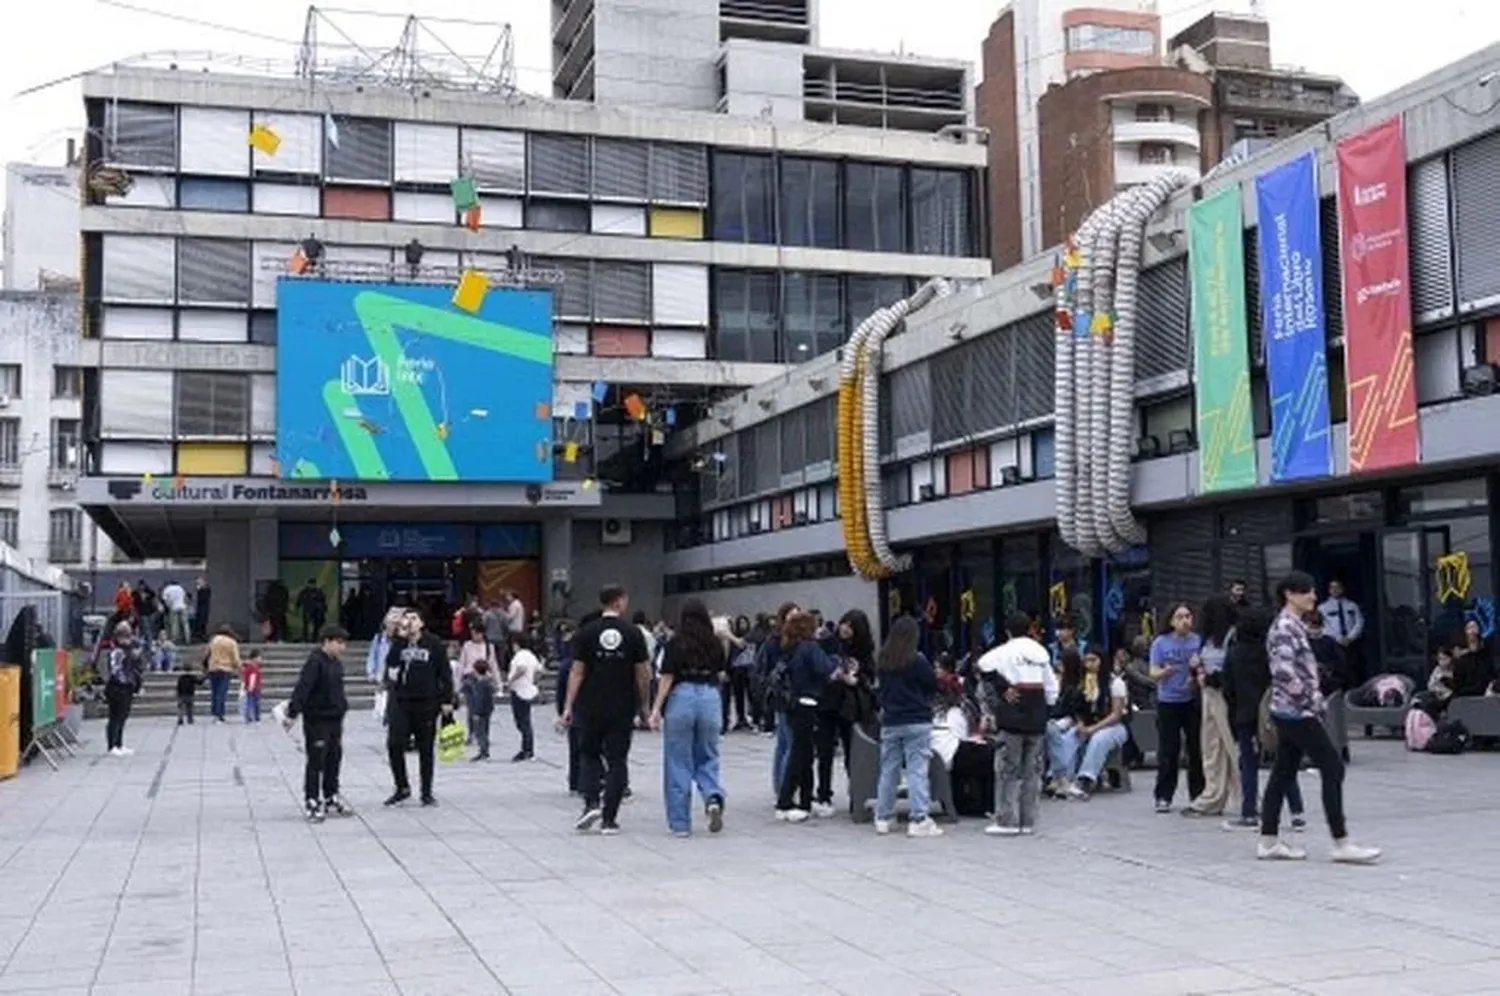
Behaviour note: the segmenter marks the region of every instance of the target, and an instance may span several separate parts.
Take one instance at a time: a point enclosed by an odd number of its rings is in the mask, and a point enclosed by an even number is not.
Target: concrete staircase
[[[262,656],[262,720],[268,719],[267,714],[273,705],[289,697],[305,660],[313,648],[311,644],[274,643],[241,646],[241,655],[246,658],[252,649],[258,649]],[[132,711],[135,716],[173,716],[176,712],[176,685],[178,674],[174,672],[151,672],[146,674],[141,694],[136,699]],[[365,679],[365,663],[369,642],[349,642],[344,655],[346,692],[352,712],[372,710],[375,687]],[[203,655],[203,646],[190,646],[177,649],[177,660],[196,671]],[[209,713],[210,694],[206,681],[195,697],[195,716],[200,719]],[[234,712],[238,702],[238,678],[232,680],[229,697],[229,711]]]

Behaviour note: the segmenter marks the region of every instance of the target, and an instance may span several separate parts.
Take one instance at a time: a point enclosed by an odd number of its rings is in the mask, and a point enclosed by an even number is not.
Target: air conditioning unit
[[[0,394],[0,409],[9,408],[12,402],[12,398],[7,394]]]
[[[632,541],[632,529],[630,520],[612,518],[602,520],[601,527],[601,544],[611,546],[629,546]]]

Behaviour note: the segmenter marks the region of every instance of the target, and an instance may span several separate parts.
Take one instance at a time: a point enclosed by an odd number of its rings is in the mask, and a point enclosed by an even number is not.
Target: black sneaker
[[[390,807],[398,805],[411,798],[411,793],[409,789],[402,788],[397,790],[383,802],[383,806]]]
[[[723,828],[723,805],[720,800],[714,799],[706,806],[706,812],[708,819],[708,826],[710,833],[720,833]]]
[[[434,807],[438,805],[438,801],[434,795],[430,792],[422,795],[420,802],[421,806],[426,807]]]
[[[335,795],[323,801],[323,807],[326,813],[341,818],[354,816],[354,810],[339,796]]]
[[[633,793],[631,789],[628,785],[623,791],[623,799],[630,799]]]
[[[607,836],[620,835],[621,829],[618,823],[610,822],[603,824],[600,831],[602,835]]]
[[[582,832],[590,831],[599,821],[602,817],[602,809],[597,806],[587,806],[575,822],[575,830]]]
[[[324,822],[325,818],[325,813],[322,805],[318,800],[308,799],[305,804],[305,818],[307,822],[316,824]]]
[[[530,759],[531,755],[524,751],[519,751],[512,757],[511,762],[514,763],[518,763],[526,761]]]

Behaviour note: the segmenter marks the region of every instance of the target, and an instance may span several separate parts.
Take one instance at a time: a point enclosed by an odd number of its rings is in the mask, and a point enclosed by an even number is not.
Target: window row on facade
[[[461,174],[476,181],[483,227],[645,236],[954,256],[982,254],[982,171],[714,149],[702,146],[570,134],[536,133],[347,117],[185,106],[111,102],[96,105],[97,160],[131,171],[132,187],[104,202],[129,206],[444,224],[458,221],[448,183]],[[269,129],[280,140],[274,156],[247,141],[253,127]]]
[[[0,416],[0,471],[19,472],[28,459],[42,451],[46,452],[48,469],[55,471],[78,471],[81,466],[81,421],[76,418],[51,418],[47,435],[37,431],[28,432],[20,417]]]
[[[1500,231],[1500,132],[1411,166],[1408,174],[1416,389],[1419,405],[1463,397],[1463,370],[1481,363],[1500,363],[1500,259],[1494,232]],[[1041,311],[885,375],[880,416],[880,451],[884,460],[899,462],[957,448],[967,441],[1017,433],[1033,421],[1051,418],[1054,395],[1054,337],[1051,311]],[[1144,271],[1139,284],[1135,375],[1147,393],[1140,407],[1136,455],[1147,458],[1196,448],[1190,378],[1192,353],[1188,261],[1181,255]],[[1346,400],[1342,356],[1342,272],[1335,202],[1327,197],[1321,203],[1322,274],[1328,338],[1331,414],[1342,422]],[[1257,436],[1269,435],[1259,295],[1257,230],[1245,231],[1245,288]],[[729,501],[760,493],[767,484],[750,490],[722,478],[705,493],[705,501]],[[739,445],[750,433],[780,434],[758,426],[717,444],[720,451]],[[813,417],[794,411],[782,413],[772,422]],[[919,483],[906,500],[918,500]]]

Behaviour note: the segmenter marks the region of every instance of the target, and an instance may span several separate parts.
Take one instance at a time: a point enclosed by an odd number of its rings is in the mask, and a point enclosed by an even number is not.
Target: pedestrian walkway
[[[1385,847],[1386,863],[1372,868],[1255,863],[1252,837],[1150,811],[1149,792],[1044,806],[1037,838],[993,840],[968,820],[937,841],[879,837],[843,817],[796,827],[773,823],[767,781],[770,740],[740,733],[727,739],[728,826],[721,836],[670,837],[661,810],[659,738],[639,736],[622,837],[577,836],[569,828],[578,806],[563,790],[564,741],[544,731],[535,763],[441,766],[436,810],[379,808],[389,788],[380,730],[362,713],[350,719],[344,787],[359,816],[310,827],[300,817],[301,754],[274,725],[131,723],[131,759],[102,758],[102,725],[86,726],[87,752],[55,773],[33,767],[0,788],[0,992],[74,996],[279,996],[283,994],[589,996],[917,996],[923,994],[1166,996],[1217,993],[1358,996],[1500,993],[1500,834],[1499,755],[1408,756],[1397,743],[1356,744],[1347,803],[1358,838]],[[1304,776],[1314,830],[1305,837],[1317,860],[1325,850],[1315,776]],[[496,754],[511,752],[509,725],[497,722]]]

